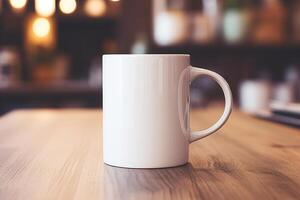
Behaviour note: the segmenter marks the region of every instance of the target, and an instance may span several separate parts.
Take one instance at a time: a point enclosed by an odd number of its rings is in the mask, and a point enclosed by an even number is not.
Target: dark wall
[[[133,44],[135,39],[138,34],[143,33],[141,34],[146,34],[147,37],[151,37],[151,24],[152,12],[151,14],[152,1],[150,0],[125,0],[122,2],[122,6],[120,20],[120,42],[121,52],[128,53],[130,50],[131,45]]]

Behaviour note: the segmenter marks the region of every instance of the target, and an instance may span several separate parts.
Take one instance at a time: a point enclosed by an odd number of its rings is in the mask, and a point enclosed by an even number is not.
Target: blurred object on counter
[[[93,87],[101,87],[102,85],[102,65],[101,58],[98,56],[94,58],[91,63],[89,75],[89,85]]]
[[[56,45],[56,30],[55,23],[53,18],[49,18],[39,17],[36,15],[30,15],[26,20],[25,41],[26,53],[29,53],[34,50],[37,46],[49,49],[54,49]]]
[[[294,92],[294,94],[295,100],[300,102],[300,71],[299,66],[293,65],[289,67],[288,67],[286,72],[285,75],[285,80],[292,88]]]
[[[300,128],[300,104],[292,103],[281,103],[275,102],[270,105],[270,110],[265,110],[259,111],[254,115],[262,119],[264,119],[272,121],[289,125],[294,126]]]
[[[194,2],[192,12],[189,13],[190,22],[191,30],[190,42],[192,42],[198,44],[203,44],[211,42],[215,39],[214,36],[215,36],[213,32],[214,31],[211,23],[211,19],[213,12],[209,12],[205,13],[205,9],[212,8],[214,8],[213,5],[209,7],[209,3],[203,4],[205,3],[200,0],[198,1]],[[215,1],[211,1],[212,5]],[[211,16],[207,15],[211,13]]]
[[[21,78],[20,57],[18,51],[13,48],[12,48],[6,47],[8,48],[4,48],[0,49],[0,87],[6,87],[11,86],[19,82]]]
[[[202,0],[203,2],[203,12],[205,16],[207,16],[209,24],[210,24],[211,32],[211,39],[216,40],[221,29],[222,14],[221,7],[221,0]]]
[[[287,116],[293,117],[299,119],[300,119],[300,103],[286,103],[276,102],[272,102],[270,106],[271,109],[273,113],[282,115]]]
[[[252,11],[248,6],[244,6],[241,0],[227,0],[224,6],[223,27],[224,40],[228,43],[238,43],[244,41],[247,37],[251,23],[252,19]]]
[[[273,77],[273,80],[276,80],[276,82],[272,81],[272,73],[264,70],[261,70],[257,77],[260,77],[259,81],[245,81],[241,84],[239,92],[240,97],[239,100],[240,106],[243,111],[251,113],[255,113],[259,111],[264,111],[269,110],[270,103],[274,101],[281,104],[288,104],[298,101],[297,96],[299,92],[300,88],[299,69],[294,64],[287,69],[284,75],[279,78],[280,82],[277,81],[278,77]]]
[[[255,16],[255,24],[252,35],[253,37],[253,41],[257,43],[283,43],[286,38],[287,13],[286,9],[280,0],[263,0],[261,8],[259,8]]]
[[[48,83],[53,80],[52,75],[52,68],[55,56],[53,51],[40,47],[35,50],[35,52],[32,52],[31,55],[30,60],[31,72],[32,74],[31,75],[33,80],[39,83],[44,83],[42,84]]]
[[[187,13],[183,11],[175,10],[171,10],[173,11],[165,11],[158,14],[155,18],[154,34],[154,38],[157,44],[162,45],[174,45],[182,43],[187,42],[189,37],[189,22]]]
[[[273,90],[273,100],[278,101],[276,102],[286,103],[290,103],[294,101],[295,99],[294,91],[292,85],[291,85],[287,83],[278,83],[280,84],[276,84]]]
[[[86,0],[85,4],[84,5],[84,10],[87,15],[91,17],[99,17],[105,15],[105,14],[107,10],[107,6],[104,0]]]
[[[243,81],[240,87],[239,92],[239,100],[240,108],[244,111],[250,113],[254,113],[260,110],[263,110],[268,109],[271,100],[272,92],[272,86],[270,82],[269,81],[261,80],[245,80],[247,81]]]
[[[53,65],[52,78],[54,82],[62,82],[68,79],[68,75],[70,70],[70,60],[69,56],[62,54],[58,54],[54,59]]]
[[[220,0],[203,0],[195,1],[194,7],[192,8],[193,12],[187,10],[189,1],[179,0],[166,0],[162,1],[156,0],[154,2],[154,39],[157,44],[161,46],[182,44],[187,42],[204,43],[212,42],[217,39],[220,27],[221,15],[221,6]]]
[[[52,82],[63,81],[67,78],[68,73],[70,65],[70,62],[67,56],[63,55],[57,55],[54,50],[50,50],[43,48],[37,48],[35,52],[31,54],[30,61],[32,77],[33,80],[41,84],[48,84]]]
[[[9,0],[9,2],[14,12],[19,13],[20,13],[24,12],[27,2],[27,0]]]
[[[199,44],[204,43],[212,42],[216,34],[212,31],[214,31],[211,22],[210,24],[210,20],[207,15],[206,15],[201,12],[196,12],[192,14],[191,14],[192,36],[191,34],[192,41]]]
[[[131,53],[134,54],[144,54],[148,53],[149,45],[148,40],[146,36],[147,35],[143,33],[139,33],[136,38],[131,49]]]
[[[183,43],[188,41],[190,33],[189,14],[185,9],[185,1],[183,0],[170,1],[164,0],[154,0],[153,5],[154,6],[153,13],[154,14],[153,19],[154,25],[153,29],[154,33],[154,40],[157,44],[162,45],[173,45]]]
[[[61,12],[65,14],[71,14],[76,11],[77,5],[76,0],[60,0],[59,3],[59,7]]]
[[[297,42],[299,43],[300,41],[300,2],[299,0],[295,0],[292,6],[292,39]]]

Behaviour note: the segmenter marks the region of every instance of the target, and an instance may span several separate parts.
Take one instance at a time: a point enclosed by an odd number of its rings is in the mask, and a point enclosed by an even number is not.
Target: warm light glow
[[[50,22],[45,18],[41,18],[39,17],[34,20],[32,28],[33,28],[33,33],[38,37],[43,38],[41,37],[46,37],[50,32]]]
[[[109,1],[115,2],[119,2],[121,0],[111,0]]]
[[[75,0],[60,0],[59,5],[59,7],[62,13],[63,12],[65,14],[70,14],[74,12],[76,10],[77,4]]]
[[[55,12],[55,0],[35,0],[35,9],[38,15],[45,17],[48,17],[54,14]]]
[[[55,49],[56,43],[56,25],[55,18],[53,17],[41,17],[35,14],[29,14],[25,19],[25,35],[24,42],[26,50],[27,51],[31,51],[35,49],[35,47],[42,47],[48,49]]]
[[[11,6],[15,9],[23,9],[25,6],[27,2],[27,0],[9,0]]]
[[[87,0],[84,6],[84,7],[86,14],[92,17],[97,17],[101,16],[105,13],[106,9],[106,5],[104,1],[105,0]]]

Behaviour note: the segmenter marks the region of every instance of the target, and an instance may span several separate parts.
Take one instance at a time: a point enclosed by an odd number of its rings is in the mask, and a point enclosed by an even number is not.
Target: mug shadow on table
[[[187,164],[179,167],[159,169],[131,169],[114,167],[106,165],[103,166],[103,182],[102,186],[104,199],[224,199],[224,195],[233,199],[243,199],[245,195],[252,199],[255,197],[262,199],[275,199],[274,193],[268,191],[270,190],[279,191],[283,194],[292,199],[298,199],[300,194],[298,184],[291,178],[283,173],[281,168],[281,163],[273,162],[267,159],[263,162],[258,162],[254,168],[250,166],[243,168],[238,164],[233,161],[228,161],[215,157],[210,157],[207,162],[197,163],[197,165]]]
[[[104,165],[104,175],[103,194],[106,199],[130,199],[135,198],[142,199],[142,197],[157,197],[166,198],[164,197],[173,198],[184,197],[188,196],[191,199],[200,199],[204,197],[200,189],[203,185],[209,182],[219,181],[209,169],[201,168],[195,168],[189,163],[179,167],[160,169],[132,169],[113,167],[108,165]]]

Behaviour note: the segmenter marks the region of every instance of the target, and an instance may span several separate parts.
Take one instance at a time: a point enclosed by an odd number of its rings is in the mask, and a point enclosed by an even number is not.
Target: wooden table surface
[[[150,199],[269,199],[300,199],[300,130],[282,125],[272,123],[253,118],[235,110],[227,124],[216,134],[190,145],[190,160],[188,165],[174,168],[149,170],[143,169],[130,169],[111,167],[103,164],[102,157],[101,124],[102,116],[100,110],[78,110],[22,110],[11,112],[0,119],[0,199],[45,200],[60,199],[64,200],[75,199],[91,200],[96,199],[135,199],[139,200]],[[204,128],[210,125],[219,115],[220,107],[192,111],[191,122],[193,128]]]

